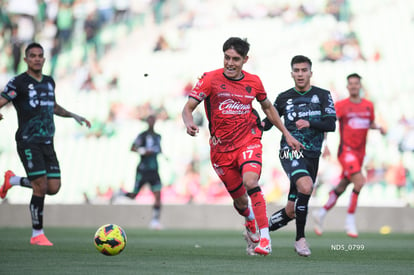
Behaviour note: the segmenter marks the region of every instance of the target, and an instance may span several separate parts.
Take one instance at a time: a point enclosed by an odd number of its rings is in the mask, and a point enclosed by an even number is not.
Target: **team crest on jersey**
[[[315,104],[320,103],[319,97],[317,95],[313,95],[311,99],[311,103],[317,103]]]
[[[249,86],[248,86],[245,88],[248,93],[250,94],[252,90],[253,89]]]

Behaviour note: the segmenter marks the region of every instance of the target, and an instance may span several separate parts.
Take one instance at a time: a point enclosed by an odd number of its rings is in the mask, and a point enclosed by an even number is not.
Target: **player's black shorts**
[[[146,183],[150,184],[151,189],[153,192],[160,191],[162,186],[161,183],[160,177],[158,171],[154,170],[140,171],[138,168],[137,170],[135,183],[134,192],[137,194]]]
[[[319,157],[317,158],[302,157],[296,158],[283,158],[281,155],[280,159],[282,166],[288,177],[290,181],[290,188],[288,198],[291,202],[296,200],[297,194],[296,181],[300,178],[304,176],[310,176],[314,184],[315,183],[318,171],[319,161]]]
[[[49,178],[53,178],[58,179],[61,177],[59,164],[54,148],[53,142],[49,144],[17,142],[17,151],[24,167],[29,180],[33,180],[37,178],[45,175]]]

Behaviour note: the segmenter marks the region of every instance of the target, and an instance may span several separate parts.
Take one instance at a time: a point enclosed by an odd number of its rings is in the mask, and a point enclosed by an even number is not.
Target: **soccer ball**
[[[117,255],[123,251],[126,245],[127,239],[125,232],[119,225],[113,224],[107,224],[100,227],[96,232],[94,238],[94,244],[98,251],[105,255],[110,256]]]

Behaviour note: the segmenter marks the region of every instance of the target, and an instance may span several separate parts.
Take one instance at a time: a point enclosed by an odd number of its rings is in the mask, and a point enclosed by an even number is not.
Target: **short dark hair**
[[[312,62],[308,57],[301,55],[297,55],[293,57],[291,61],[291,67],[292,69],[294,64],[303,63],[307,63],[311,66],[309,67],[312,68]]]
[[[347,81],[348,80],[351,78],[358,78],[360,81],[362,78],[359,74],[355,73],[351,73],[353,74],[349,74],[347,77]]]
[[[247,38],[242,39],[238,37],[229,37],[231,38],[227,39],[223,45],[223,52],[224,52],[231,48],[233,49],[239,54],[244,57],[246,57],[248,53],[250,48],[250,44],[247,42]]]
[[[42,49],[42,51],[44,50],[42,46],[39,43],[33,42],[31,43],[26,47],[25,51],[25,55],[27,56],[30,49],[34,48],[38,48]]]

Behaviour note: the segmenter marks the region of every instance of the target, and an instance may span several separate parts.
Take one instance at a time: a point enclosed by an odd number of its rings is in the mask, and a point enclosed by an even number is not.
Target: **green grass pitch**
[[[245,251],[245,244],[240,231],[218,230],[170,230],[154,231],[143,229],[125,228],[128,240],[125,250],[117,256],[106,256],[99,253],[93,245],[93,238],[96,228],[46,228],[47,237],[54,243],[53,247],[30,246],[29,241],[31,228],[0,228],[0,274],[149,274],[414,274],[414,234],[392,234],[385,235],[370,233],[361,233],[358,239],[349,238],[343,233],[327,233],[320,237],[309,231],[307,238],[312,250],[312,255],[307,258],[298,256],[293,250],[294,232],[284,231],[272,232],[273,253],[269,256],[246,256]]]

